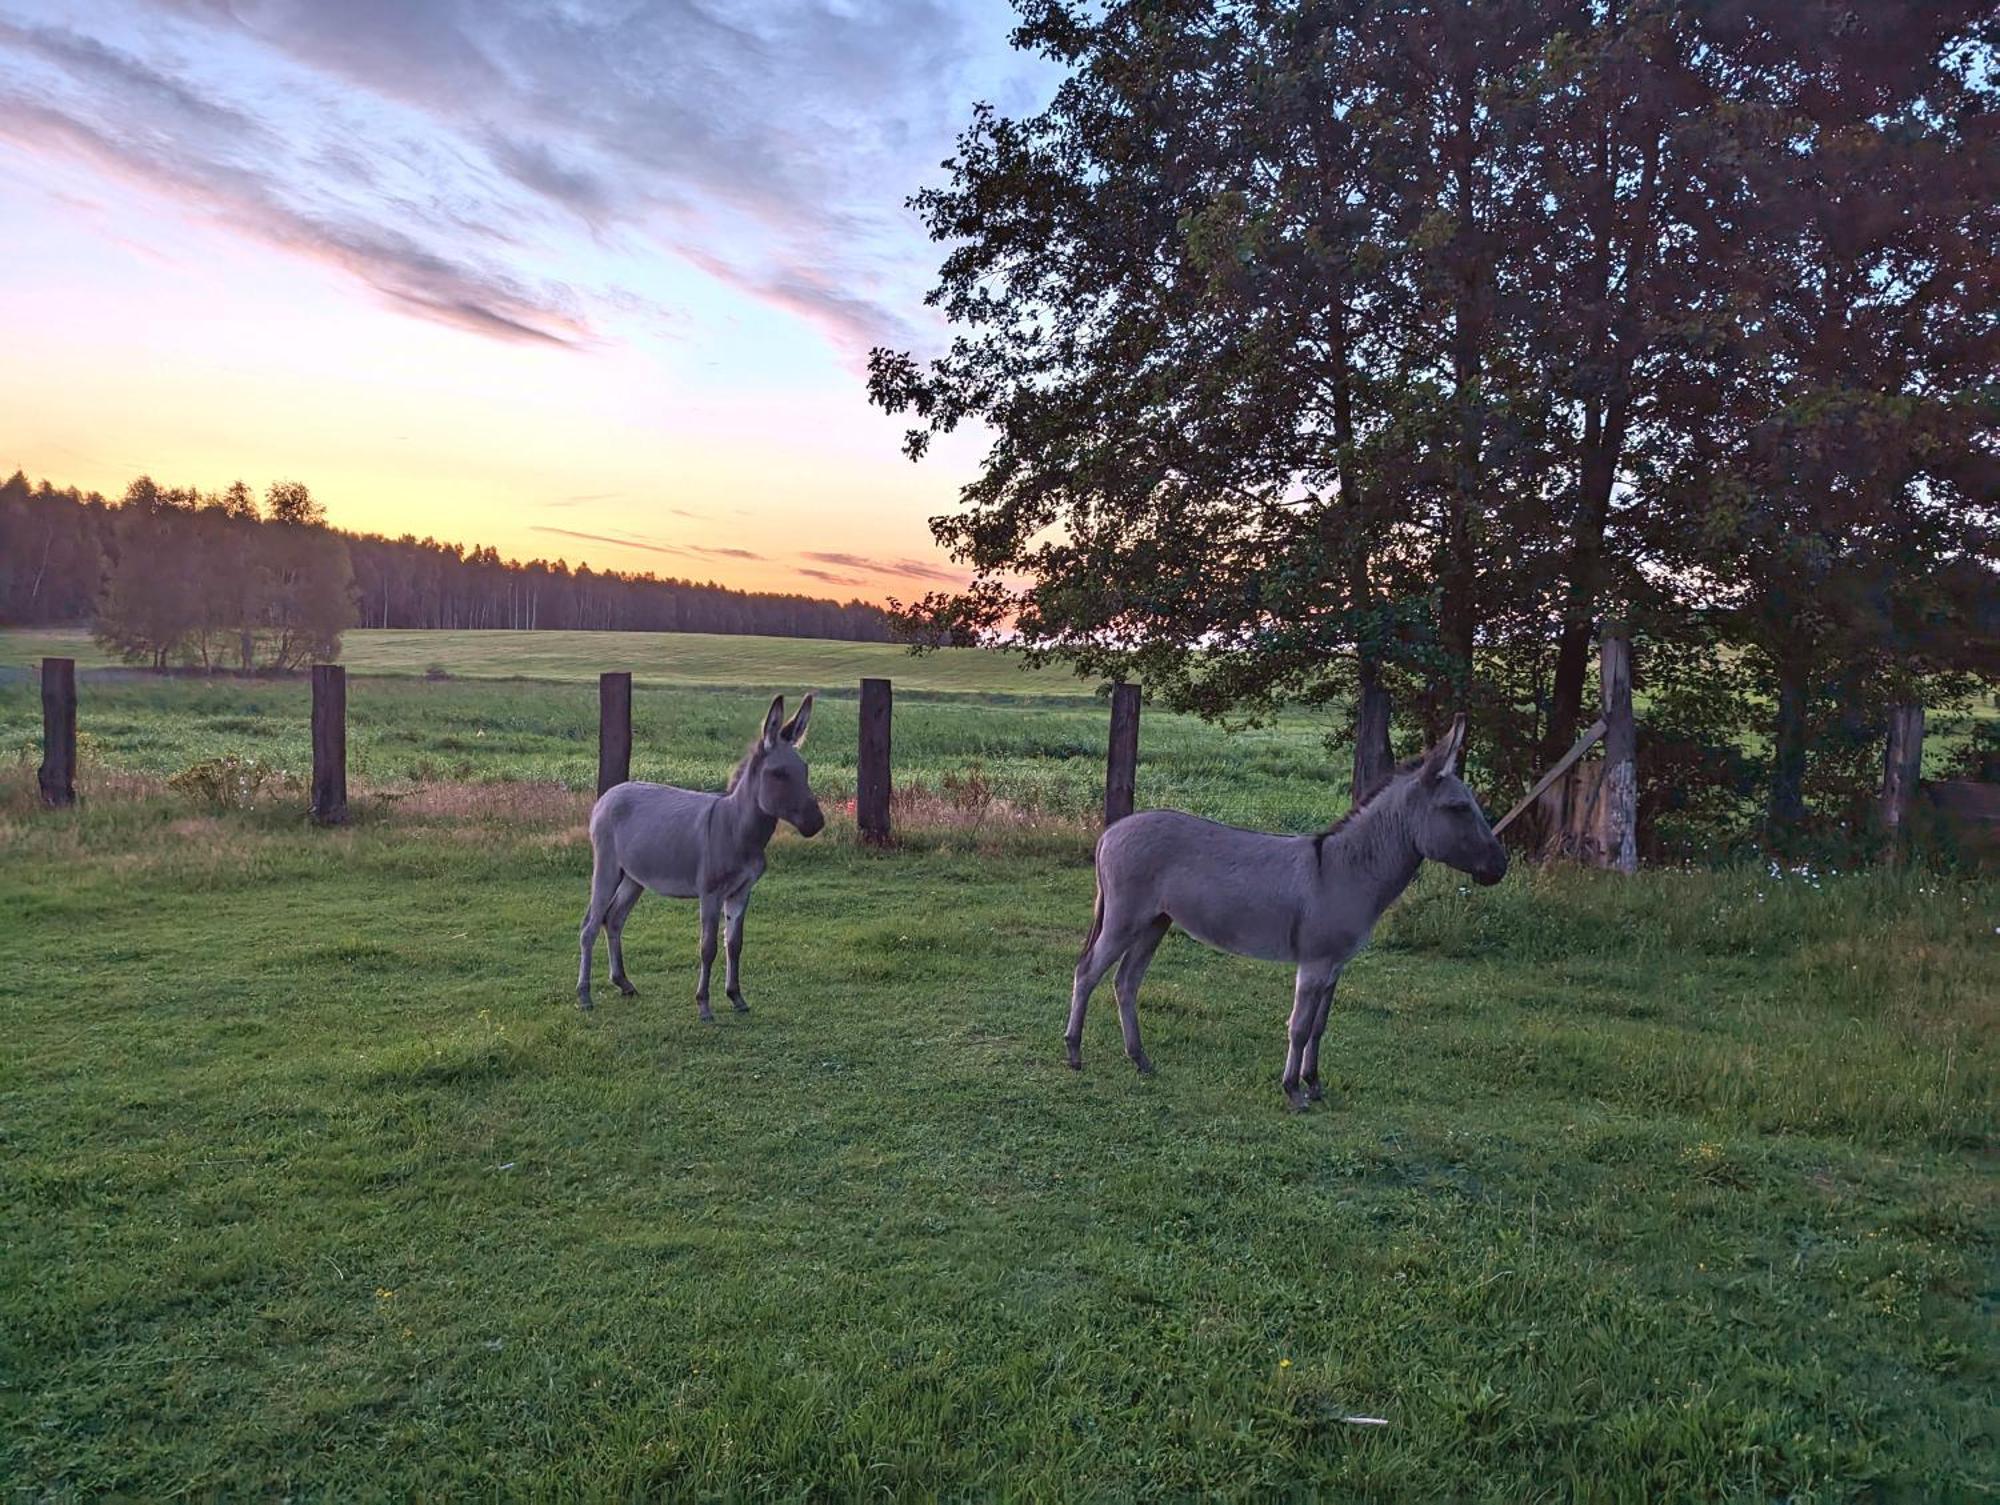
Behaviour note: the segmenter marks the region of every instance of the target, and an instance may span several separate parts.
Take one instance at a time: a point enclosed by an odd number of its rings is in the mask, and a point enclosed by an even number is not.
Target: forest
[[[241,480],[218,492],[163,486],[142,475],[116,501],[15,474],[0,484],[0,625],[92,624],[99,638],[137,664],[210,670],[285,671],[337,655],[340,635],[348,627],[638,630],[882,640],[891,636],[885,612],[867,603],[741,591],[710,583],[572,567],[564,560],[504,560],[493,547],[466,547],[407,534],[395,539],[332,529],[306,484],[272,482],[261,501]]]

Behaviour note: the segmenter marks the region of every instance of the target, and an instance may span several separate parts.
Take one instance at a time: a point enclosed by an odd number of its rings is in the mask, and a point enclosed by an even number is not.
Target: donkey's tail
[[[1099,873],[1096,883],[1092,922],[1078,960],[1079,967],[1089,957],[1102,932],[1104,919],[1104,894],[1102,878]]]
[[[593,859],[590,897],[586,914],[586,924],[603,924],[608,920],[612,902],[625,875],[616,850],[617,843],[608,821],[599,824],[594,811],[589,830]]]

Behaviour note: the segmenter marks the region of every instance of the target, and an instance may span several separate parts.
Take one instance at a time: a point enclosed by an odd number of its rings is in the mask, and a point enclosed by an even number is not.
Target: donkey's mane
[[[1315,840],[1322,842],[1340,833],[1377,805],[1380,796],[1392,786],[1398,778],[1416,771],[1422,766],[1426,755],[1420,754],[1397,763],[1389,775],[1381,780],[1345,813],[1315,835]]]
[[[754,771],[763,758],[765,751],[763,737],[760,732],[750,742],[741,758],[728,776],[725,793],[733,793],[745,777]]]

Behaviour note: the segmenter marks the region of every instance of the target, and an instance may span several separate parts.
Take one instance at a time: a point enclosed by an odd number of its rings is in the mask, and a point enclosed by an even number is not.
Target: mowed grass
[[[1886,872],[1822,880],[1743,873],[1515,873],[1493,891],[1427,877],[1346,976],[1329,1039],[1330,1101],[1293,1117],[1274,1087],[1289,987],[1284,971],[1170,940],[1150,975],[1141,1013],[1159,1076],[1141,1081],[1123,1063],[1108,989],[1089,1022],[1083,1074],[1062,1067],[1059,1036],[1091,887],[1083,832],[965,829],[870,853],[839,820],[816,842],[781,837],[748,921],[749,1017],[693,1018],[691,908],[648,899],[627,932],[640,998],[573,1009],[574,932],[587,874],[583,796],[517,782],[361,801],[352,829],[313,832],[288,808],[216,814],[103,775],[79,812],[41,813],[17,770],[0,815],[0,1016],[5,1018],[0,1473],[28,1496],[969,1495],[1100,1497],[1305,1494],[1386,1499],[1963,1497],[1993,1490],[1995,887]]]
[[[711,634],[567,631],[443,631],[355,629],[343,635],[341,660],[353,673],[421,676],[435,668],[460,678],[530,678],[594,683],[602,671],[632,671],[637,682],[765,687],[786,692],[855,688],[861,677],[888,677],[902,690],[993,695],[1088,697],[1097,687],[1060,668],[1028,670],[1009,655],[975,649],[945,649],[915,657],[898,644]],[[47,655],[73,657],[81,667],[101,668],[118,663],[80,629],[0,631],[0,664],[31,665]]]
[[[1141,1082],[1123,1062],[1109,985],[1094,1006],[1081,1076],[1060,1066],[1069,972],[1090,911],[1089,815],[1102,795],[1105,708],[1087,697],[910,691],[896,657],[900,849],[876,854],[852,839],[853,691],[831,687],[806,750],[835,821],[817,842],[781,837],[749,918],[747,1018],[694,1021],[692,907],[647,899],[626,934],[636,1001],[602,983],[594,1016],[571,1006],[600,657],[543,678],[506,678],[501,656],[448,681],[357,671],[349,683],[355,825],[315,832],[283,788],[252,810],[206,811],[165,789],[160,776],[229,750],[304,769],[308,694],[302,683],[92,675],[83,683],[84,807],[40,812],[24,759],[0,769],[0,1207],[0,1477],[28,1496],[1154,1496],[1308,1494],[1381,1499],[1969,1497],[1996,1491],[1995,1041],[2000,1023],[2000,884],[1903,874],[1515,872],[1493,891],[1430,874],[1345,977],[1328,1045],[1330,1101],[1294,1118],[1275,1090],[1290,976],[1172,938],[1149,976],[1141,1014],[1160,1076]],[[1344,762],[1307,717],[1236,737],[1147,710],[1140,801],[1305,830],[1344,807]],[[812,686],[782,646],[713,638],[743,655],[710,682],[637,681],[635,774],[715,788],[775,689]],[[31,674],[0,675],[0,747],[31,746],[40,717]],[[62,649],[8,634],[11,663]]]

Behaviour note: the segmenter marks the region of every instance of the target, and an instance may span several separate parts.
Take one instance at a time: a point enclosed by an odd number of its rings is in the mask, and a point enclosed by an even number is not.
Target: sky
[[[925,520],[949,509],[980,458],[978,435],[957,435],[917,466],[900,454],[901,423],[866,404],[865,354],[875,344],[930,352],[946,335],[921,302],[940,259],[904,200],[934,182],[976,100],[1022,114],[1053,90],[1050,66],[1007,47],[1012,14],[997,0],[0,0],[0,469],[117,495],[141,472],[173,486],[304,480],[340,528],[495,545],[503,554],[870,600],[911,597],[967,578],[933,544]]]

